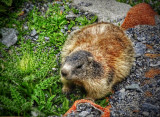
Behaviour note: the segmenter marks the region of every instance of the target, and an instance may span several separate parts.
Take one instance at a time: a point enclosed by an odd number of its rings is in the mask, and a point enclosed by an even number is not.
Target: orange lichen
[[[152,46],[148,44],[146,44],[146,47],[149,49],[153,49],[153,46]]]
[[[146,53],[145,56],[152,58],[160,57],[160,54],[154,54]]]
[[[145,94],[145,96],[149,97],[153,96],[151,92],[150,91],[146,91]]]
[[[150,78],[154,78],[155,76],[160,74],[160,69],[152,68],[150,70],[145,73],[145,77]]]
[[[147,80],[149,79],[145,80],[140,84],[143,86],[150,83],[151,81],[152,80]]]
[[[17,15],[20,16],[24,15],[24,11],[22,11]]]
[[[110,109],[111,105],[110,105],[105,108],[101,107],[101,106],[96,104],[89,100],[82,99],[80,100],[75,101],[73,105],[63,116],[63,117],[67,116],[67,114],[71,113],[71,112],[76,110],[76,108],[77,104],[82,103],[89,103],[93,106],[99,109],[104,112],[102,116],[100,117],[110,117]]]
[[[107,97],[106,98],[106,102],[109,102],[109,99],[111,98]]]
[[[138,110],[133,110],[134,114],[135,113],[141,112]]]
[[[155,25],[155,15],[157,15],[157,13],[153,10],[149,4],[143,3],[141,3],[134,6],[135,7],[130,8],[129,12],[128,12],[126,17],[122,25],[121,26],[122,28],[126,30],[126,29],[131,28],[137,25]]]

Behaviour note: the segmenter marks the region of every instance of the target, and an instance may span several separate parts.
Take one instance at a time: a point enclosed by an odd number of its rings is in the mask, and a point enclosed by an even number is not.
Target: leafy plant
[[[89,19],[85,17],[80,18],[75,21],[67,21],[66,16],[67,12],[71,10],[64,2],[65,8],[66,8],[64,12],[60,12],[60,5],[58,4],[50,5],[45,15],[42,16],[38,9],[34,8],[24,20],[17,20],[18,15],[14,15],[18,13],[12,13],[9,18],[1,17],[5,20],[0,25],[1,26],[16,28],[19,32],[17,45],[13,46],[8,49],[5,49],[6,47],[0,43],[0,53],[3,55],[0,59],[0,110],[0,116],[31,116],[31,114],[35,113],[39,116],[44,116],[55,115],[60,116],[66,112],[75,100],[85,97],[80,90],[76,90],[77,94],[75,93],[67,97],[61,92],[62,85],[60,81],[60,77],[59,73],[60,69],[60,59],[59,55],[67,35],[61,32],[61,29],[64,29],[64,26],[68,26],[69,30],[80,23],[84,25],[90,24],[97,20],[96,16]],[[35,42],[31,39],[25,39],[24,36],[29,34],[35,29],[39,37]],[[23,28],[24,23],[30,28],[26,32]],[[44,37],[48,37],[49,39],[47,42]]]
[[[91,24],[97,20],[97,16],[93,16],[89,21],[85,16],[83,17],[78,17],[74,20],[77,21],[79,23],[81,24],[79,25],[85,26],[83,25]]]

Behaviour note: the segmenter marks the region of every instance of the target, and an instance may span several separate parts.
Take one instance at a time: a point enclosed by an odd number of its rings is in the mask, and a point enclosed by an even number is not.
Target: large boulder
[[[102,22],[110,22],[115,23],[119,22],[121,24],[125,17],[127,13],[131,7],[130,5],[123,3],[117,2],[114,0],[84,0],[86,1],[82,0],[73,0],[73,3],[71,3],[79,8],[79,9],[90,12],[97,15],[98,17],[98,21],[100,22],[104,21]]]

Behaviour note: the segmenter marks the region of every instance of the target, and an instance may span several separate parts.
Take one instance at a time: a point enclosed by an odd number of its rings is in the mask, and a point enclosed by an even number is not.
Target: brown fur
[[[95,61],[99,63],[102,67],[104,73],[96,78],[87,78],[72,80],[68,80],[61,75],[61,80],[63,84],[63,89],[62,87],[63,92],[69,92],[73,83],[84,87],[87,93],[87,98],[98,99],[104,97],[107,93],[111,91],[112,87],[118,82],[122,81],[129,73],[133,63],[134,59],[134,52],[131,41],[127,38],[124,32],[118,27],[112,24],[108,23],[99,23],[95,24],[92,24],[70,34],[65,43],[62,52],[62,66],[65,62],[66,56],[70,56],[73,52],[78,52],[76,51],[83,50],[89,52],[93,55]]]

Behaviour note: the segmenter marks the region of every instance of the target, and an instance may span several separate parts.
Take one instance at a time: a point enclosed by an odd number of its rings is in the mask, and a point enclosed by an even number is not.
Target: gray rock
[[[124,99],[126,94],[125,91],[124,87],[122,90],[121,88],[119,95],[120,99]]]
[[[84,15],[86,16],[90,13],[87,12],[85,12]]]
[[[41,7],[41,11],[45,11],[45,7]]]
[[[28,13],[30,10],[26,8],[24,10],[25,13]]]
[[[79,117],[85,117],[90,113],[87,111],[81,111],[83,112],[79,113]]]
[[[33,117],[37,117],[38,115],[38,113],[34,111],[31,111],[31,114]]]
[[[137,40],[142,41],[146,40],[145,39],[145,38],[142,34],[141,36],[137,36]]]
[[[49,37],[45,37],[43,38],[47,41],[49,41],[50,38]]]
[[[155,63],[150,63],[150,66],[153,67],[160,66],[160,61],[158,61],[158,62],[154,64]]]
[[[64,29],[61,29],[61,31],[64,35],[65,32]]]
[[[31,32],[31,34],[30,34],[32,37],[36,35],[37,33],[35,29],[34,28]]]
[[[39,36],[38,35],[34,37],[36,38],[37,40]]]
[[[68,26],[66,24],[64,27],[65,31],[68,31]]]
[[[24,30],[28,30],[28,26],[24,25],[23,28]]]
[[[53,71],[56,71],[58,69],[56,68],[52,68]]]
[[[42,5],[46,8],[49,6],[46,4]]]
[[[37,39],[36,38],[32,38],[33,41],[37,41]]]
[[[157,85],[160,86],[160,78],[157,82]]]
[[[117,0],[84,0],[86,1],[82,0],[74,0],[72,4],[77,6],[80,9],[84,11],[87,11],[97,15],[98,17],[98,21],[100,22],[104,21],[105,22],[109,22],[110,20],[115,21],[120,21],[121,24],[121,22],[125,17],[128,11],[131,7],[130,5],[118,2],[115,1]]]
[[[76,15],[75,15],[71,10],[67,16],[66,14],[66,19],[72,20],[76,18],[78,16]]]
[[[60,11],[62,11],[62,13],[65,9],[63,5],[61,8],[60,6]]]
[[[78,3],[79,6],[83,6],[87,7],[92,5],[92,3],[88,2],[82,2]]]
[[[142,89],[140,88],[138,84],[132,84],[127,86],[126,85],[125,89],[132,90],[134,90],[142,92]]]
[[[143,115],[148,117],[149,116],[149,112],[143,111],[145,112],[142,112]]]
[[[139,42],[137,44],[136,42],[135,49],[136,57],[142,56],[145,52],[146,48],[146,45],[142,44],[144,43]]]
[[[79,26],[76,26],[72,27],[72,30],[76,30],[80,29]]]
[[[62,5],[63,3],[64,2],[56,1],[55,3]]]
[[[8,47],[9,47],[13,45],[17,42],[17,37],[18,31],[14,30],[16,29],[10,28],[2,28],[0,33],[2,34],[2,39],[0,39],[1,42]]]

